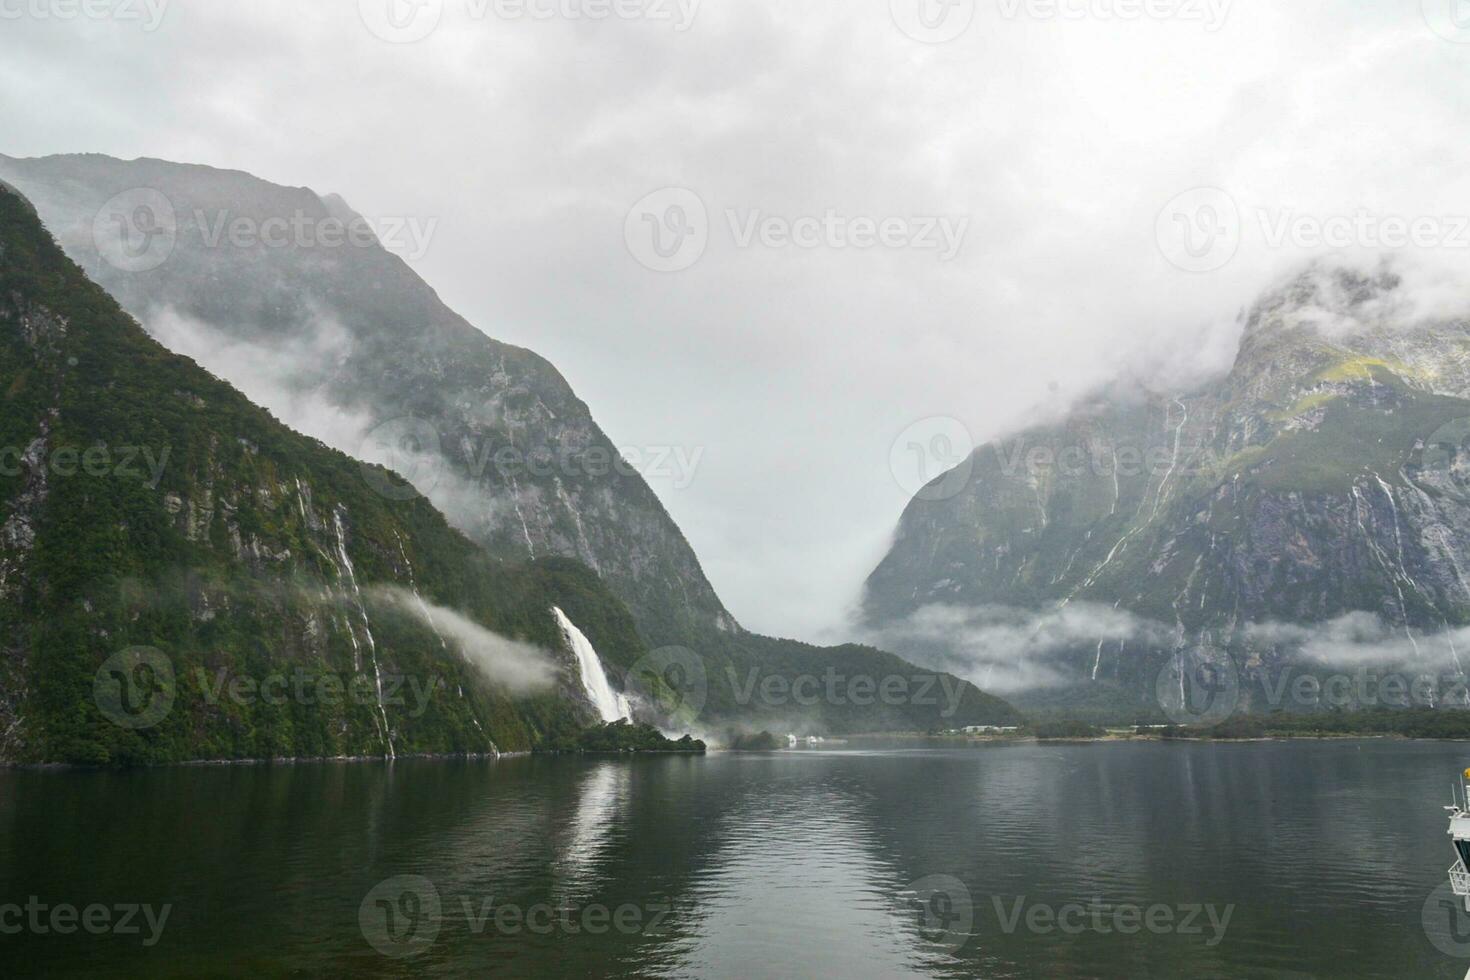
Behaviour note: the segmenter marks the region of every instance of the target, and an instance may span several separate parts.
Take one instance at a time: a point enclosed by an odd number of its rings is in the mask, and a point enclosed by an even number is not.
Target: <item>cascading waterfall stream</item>
[[[608,680],[604,665],[592,644],[588,639],[560,608],[553,607],[552,611],[578,662],[581,679],[588,696],[603,722],[611,722],[631,716],[631,706],[628,699],[614,689]]]
[[[397,757],[392,742],[392,733],[384,705],[382,679],[376,651],[376,644],[370,628],[367,611],[355,575],[355,570],[346,547],[344,526],[342,519],[344,508],[339,504],[333,511],[333,525],[335,530],[340,574],[345,572],[345,581],[361,619],[374,677],[377,705],[387,757],[391,760]],[[354,650],[358,650],[354,634],[353,640]]]

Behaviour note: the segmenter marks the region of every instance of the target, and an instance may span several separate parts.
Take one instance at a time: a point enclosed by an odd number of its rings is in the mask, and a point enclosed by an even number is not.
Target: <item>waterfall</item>
[[[626,697],[614,690],[609,682],[602,662],[591,642],[570,620],[560,608],[553,607],[552,611],[566,639],[577,659],[583,686],[603,722],[611,722],[631,716],[631,706]]]
[[[378,711],[381,721],[381,729],[387,756],[390,760],[396,758],[392,742],[392,731],[387,718],[383,700],[383,684],[376,651],[376,644],[370,628],[368,616],[355,575],[355,570],[346,547],[342,515],[345,509],[340,503],[333,509],[333,523],[336,536],[337,550],[339,560],[338,573],[340,579],[345,569],[345,580],[349,590],[348,594],[353,600],[362,620],[362,629],[368,646],[374,678]],[[360,655],[355,633],[349,625],[349,635],[352,639],[355,663]]]

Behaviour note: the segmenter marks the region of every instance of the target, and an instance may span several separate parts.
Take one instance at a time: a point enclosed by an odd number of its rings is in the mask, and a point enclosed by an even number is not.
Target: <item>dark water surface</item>
[[[170,769],[144,772],[0,772],[0,931],[0,966],[0,975],[843,977],[1462,977],[1470,965],[1470,917],[1456,917],[1435,893],[1452,858],[1442,806],[1470,756],[1470,744],[1368,740],[1231,744],[1134,743],[927,748],[915,744],[695,758],[553,759]],[[170,907],[159,931],[136,912],[137,933],[52,930],[53,907],[97,905],[115,922],[125,906]]]

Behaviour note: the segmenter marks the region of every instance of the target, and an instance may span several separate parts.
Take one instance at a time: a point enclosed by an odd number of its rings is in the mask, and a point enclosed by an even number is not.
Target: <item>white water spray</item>
[[[553,607],[552,611],[578,662],[582,683],[589,697],[603,722],[611,722],[631,716],[631,707],[628,699],[612,688],[601,660],[591,642],[571,621],[560,608]]]

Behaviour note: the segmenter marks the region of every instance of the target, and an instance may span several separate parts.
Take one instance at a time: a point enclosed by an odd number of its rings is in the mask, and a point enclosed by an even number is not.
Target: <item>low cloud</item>
[[[1142,657],[1147,650],[1169,650],[1178,646],[1178,628],[1105,605],[1081,602],[1059,609],[1031,610],[995,605],[967,606],[939,604],[922,607],[907,618],[868,635],[869,642],[963,676],[981,688],[1001,694],[1073,684],[1083,679],[1075,662],[1061,663],[1057,656],[1084,652],[1105,643],[1109,660],[1118,656],[1119,644]],[[1268,621],[1246,625],[1232,645],[1241,655],[1263,655],[1289,663],[1347,669],[1362,667],[1448,671],[1459,675],[1470,660],[1470,626],[1425,630],[1388,623],[1374,613],[1355,611],[1315,625]]]
[[[343,326],[331,317],[318,316],[306,330],[283,337],[264,335],[259,343],[237,337],[215,325],[188,316],[169,306],[152,310],[142,321],[147,331],[164,346],[193,360],[243,393],[288,426],[348,454],[357,452],[371,424],[370,415],[334,403],[323,386],[330,368],[346,360],[352,351],[352,340]]]
[[[1386,623],[1376,613],[1352,612],[1323,623],[1303,625],[1272,622],[1253,624],[1246,629],[1246,640],[1251,649],[1259,651],[1272,650],[1293,660],[1308,661],[1339,668],[1366,666],[1408,666],[1421,667],[1448,666],[1461,671],[1461,651],[1470,651],[1470,627],[1447,627],[1434,631],[1423,631]]]
[[[548,690],[554,682],[556,671],[551,655],[539,647],[504,637],[484,627],[458,612],[426,602],[414,593],[395,586],[377,586],[368,591],[372,599],[414,619],[427,626],[492,683],[506,687],[515,695],[530,694]]]
[[[1057,654],[1082,649],[1099,643],[1157,645],[1172,642],[1172,630],[1164,625],[1106,605],[1078,602],[1059,609],[1031,610],[995,605],[967,606],[940,604],[925,606],[906,618],[871,635],[872,642],[903,655],[926,658],[987,690],[1003,694],[1023,690],[1057,686],[1076,681],[1074,673],[1050,660]]]
[[[289,427],[357,459],[393,470],[433,503],[456,527],[473,536],[494,532],[506,519],[515,519],[509,503],[460,470],[450,446],[441,445],[439,434],[429,422],[405,417],[379,422],[370,411],[348,404],[328,386],[331,379],[355,352],[355,340],[336,318],[319,310],[297,331],[284,336],[262,333],[253,325],[240,336],[231,330],[184,314],[169,306],[152,309],[144,320],[145,329],[164,346],[193,360],[243,393]]]
[[[1268,315],[1271,305],[1291,295],[1291,302],[1282,313],[1284,326],[1310,326],[1328,338],[1342,339],[1374,331],[1405,331],[1447,321],[1463,320],[1470,311],[1470,286],[1466,282],[1462,261],[1433,253],[1390,254],[1359,251],[1320,258],[1290,270],[1266,289]],[[1466,218],[1467,242],[1470,246],[1470,218]]]

